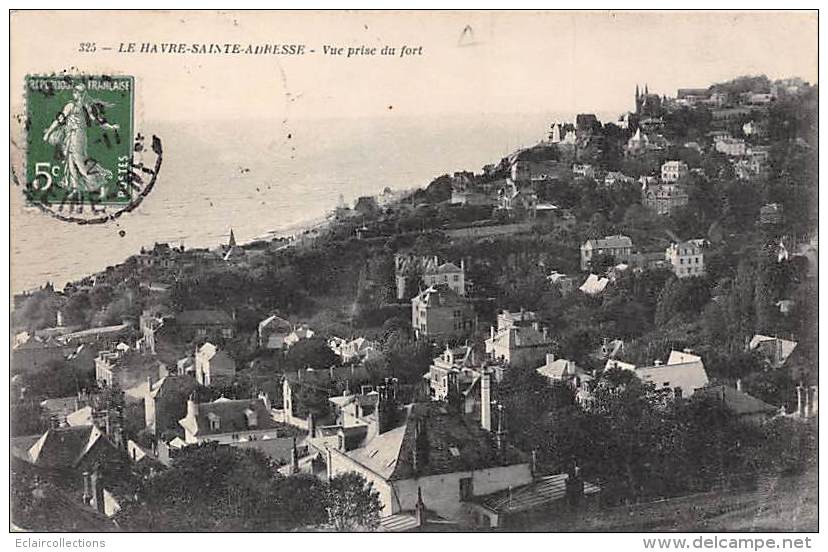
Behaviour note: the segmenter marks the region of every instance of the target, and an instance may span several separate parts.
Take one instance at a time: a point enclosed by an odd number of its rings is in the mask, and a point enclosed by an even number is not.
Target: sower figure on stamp
[[[51,124],[44,132],[43,138],[47,143],[60,147],[63,155],[64,170],[63,175],[63,183],[71,196],[77,196],[83,191],[91,192],[100,191],[100,198],[106,197],[105,185],[112,177],[112,172],[88,157],[87,152],[87,127],[95,123],[105,130],[117,130],[119,125],[107,123],[100,113],[101,108],[110,107],[114,104],[88,98],[84,84],[77,84],[73,91],[73,101],[67,103]]]

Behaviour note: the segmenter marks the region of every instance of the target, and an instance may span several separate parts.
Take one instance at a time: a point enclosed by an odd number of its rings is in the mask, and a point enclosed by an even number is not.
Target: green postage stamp
[[[50,76],[28,75],[26,79],[27,141],[25,194],[28,202],[46,206],[101,205],[122,206],[130,203],[135,193],[131,180],[131,168],[133,148],[134,79],[130,76],[74,76],[60,75]]]

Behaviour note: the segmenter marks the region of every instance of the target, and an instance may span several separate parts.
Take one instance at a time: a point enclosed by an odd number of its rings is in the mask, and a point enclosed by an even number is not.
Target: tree
[[[378,492],[374,491],[372,483],[366,481],[364,477],[354,472],[348,472],[334,476],[329,480],[325,502],[330,524],[338,531],[372,530],[379,526],[379,515],[382,510]]]
[[[307,368],[318,369],[327,369],[331,366],[337,364],[338,358],[329,347],[325,339],[315,336],[310,338],[300,340],[292,345],[288,350],[286,354],[286,364],[294,370],[303,370]]]

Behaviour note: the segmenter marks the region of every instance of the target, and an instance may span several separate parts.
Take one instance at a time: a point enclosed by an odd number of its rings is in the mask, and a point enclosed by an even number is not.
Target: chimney
[[[803,389],[802,385],[797,385],[796,389],[797,391],[797,403],[796,416],[802,417],[804,413],[803,396]]]
[[[299,473],[298,458],[298,453],[296,445],[296,439],[294,436],[293,439],[291,453],[291,473]]]
[[[195,391],[189,397],[187,403],[187,418],[194,419],[198,417],[199,411],[198,404],[196,401]]]
[[[104,494],[103,482],[100,479],[99,473],[96,469],[91,476],[91,490],[92,500],[91,504],[99,513],[105,513]]]
[[[546,356],[546,364],[548,365],[552,364],[555,360],[555,354],[553,353],[547,353]]]
[[[481,377],[481,427],[487,431],[491,431],[491,386],[490,375],[488,371],[484,371]]]
[[[803,415],[807,418],[811,417],[812,413],[811,394],[811,387],[806,386],[804,389],[805,403]]]
[[[736,390],[741,392],[742,390],[742,383],[740,378],[737,378],[736,383]]]
[[[569,505],[575,507],[579,505],[584,494],[584,482],[580,474],[580,468],[575,464],[572,470],[568,475],[565,485],[565,494]]]
[[[258,399],[262,400],[267,410],[270,411],[272,407],[268,394],[260,391],[257,395]]]
[[[813,416],[818,415],[818,386],[812,386],[811,389],[812,393],[811,400],[811,412]]]
[[[309,412],[307,417],[308,425],[309,438],[315,437],[315,433],[316,425],[314,414],[311,412]]]
[[[91,480],[91,476],[88,471],[84,471],[82,475],[83,479],[83,495],[82,500],[84,505],[90,505],[92,498]]]
[[[505,441],[506,431],[504,425],[504,419],[503,408],[504,408],[502,404],[498,404],[498,426],[496,434],[496,442],[498,450],[502,452],[505,447]]]
[[[415,512],[417,527],[420,528],[424,526],[426,522],[426,509],[423,501],[421,487],[418,486],[418,496],[417,501],[415,507]]]

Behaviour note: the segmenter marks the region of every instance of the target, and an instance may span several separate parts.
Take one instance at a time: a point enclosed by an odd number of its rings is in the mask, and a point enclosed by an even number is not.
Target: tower
[[[231,227],[229,242],[228,243],[228,248],[232,248],[236,246],[236,242],[233,230]]]

